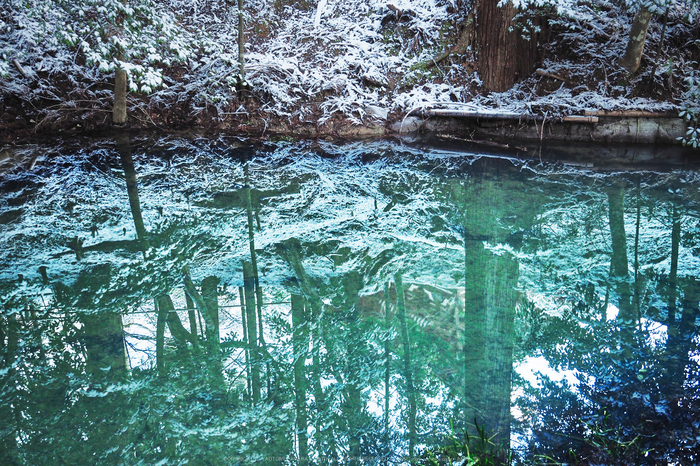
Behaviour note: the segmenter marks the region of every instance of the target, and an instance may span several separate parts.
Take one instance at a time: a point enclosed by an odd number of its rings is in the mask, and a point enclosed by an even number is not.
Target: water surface
[[[489,153],[479,148],[420,147],[388,142],[336,145],[319,142],[257,143],[232,138],[117,140],[23,148],[3,160],[0,182],[0,464],[191,465],[282,464],[439,464],[431,459],[467,451],[521,464],[697,464],[700,436],[697,345],[700,175],[691,165],[631,163],[629,154],[593,147],[586,159],[568,155],[564,163],[546,151],[520,159],[515,152]],[[596,150],[614,162],[601,165]]]

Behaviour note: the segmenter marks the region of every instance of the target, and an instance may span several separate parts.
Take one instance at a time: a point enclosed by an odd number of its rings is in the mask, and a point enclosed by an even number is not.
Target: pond
[[[591,147],[584,158],[545,151],[520,158],[515,151],[392,141],[338,144],[322,142],[253,142],[236,138],[119,137],[109,140],[29,146],[3,154],[0,207],[0,464],[184,465],[445,464],[470,456],[481,464],[700,464],[700,399],[697,321],[700,298],[700,171],[687,161],[630,163],[630,149],[615,159],[615,149]]]

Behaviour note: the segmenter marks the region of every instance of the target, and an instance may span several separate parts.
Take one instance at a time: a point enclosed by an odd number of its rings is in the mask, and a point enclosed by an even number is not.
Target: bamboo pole
[[[610,117],[618,117],[641,118],[671,118],[678,117],[677,113],[671,112],[656,112],[640,110],[624,110],[616,111],[594,110],[586,110],[583,114],[587,116]]]

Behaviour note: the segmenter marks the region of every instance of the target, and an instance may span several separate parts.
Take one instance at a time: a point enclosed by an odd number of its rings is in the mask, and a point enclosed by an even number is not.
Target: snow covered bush
[[[87,67],[105,73],[111,73],[117,66],[127,70],[131,90],[149,93],[163,85],[163,68],[188,59],[192,53],[192,48],[196,41],[179,26],[173,16],[150,0],[140,0],[125,2],[118,0],[8,0],[3,9],[10,20],[8,25],[0,25],[11,29],[6,46],[0,53],[8,57],[0,67],[0,73],[6,70],[8,59],[15,58],[22,59],[40,44],[43,49],[66,57],[65,51],[71,52],[73,65],[82,57]]]

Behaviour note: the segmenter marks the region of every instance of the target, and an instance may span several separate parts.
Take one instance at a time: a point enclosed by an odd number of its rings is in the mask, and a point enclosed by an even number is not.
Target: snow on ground
[[[97,128],[108,120],[114,69],[121,65],[130,74],[131,114],[144,125],[187,126],[198,116],[218,122],[232,115],[242,120],[276,118],[293,123],[324,123],[336,117],[355,125],[401,119],[412,110],[433,106],[448,107],[468,103],[472,109],[536,113],[550,117],[580,113],[587,109],[673,111],[697,104],[693,92],[683,92],[683,77],[692,77],[695,42],[684,43],[693,29],[684,21],[685,8],[678,5],[671,12],[665,36],[666,48],[660,50],[661,26],[657,20],[650,27],[643,70],[630,78],[614,61],[624,52],[632,14],[606,0],[539,2],[535,5],[548,11],[549,33],[541,40],[542,68],[567,80],[563,83],[533,74],[503,93],[491,93],[482,88],[471,51],[433,66],[436,58],[455,43],[458,28],[468,9],[465,2],[450,0],[399,0],[390,5],[382,0],[250,0],[245,2],[245,77],[252,99],[242,98],[239,91],[237,40],[238,11],[235,4],[210,0],[132,0],[125,8],[121,2],[30,0],[30,8],[18,0],[7,0],[0,10],[0,105],[17,108],[0,123],[21,127],[22,112],[35,116],[23,125],[47,126],[63,117]],[[180,117],[163,117],[163,113],[179,113]],[[13,60],[17,60],[26,76],[21,75]]]

